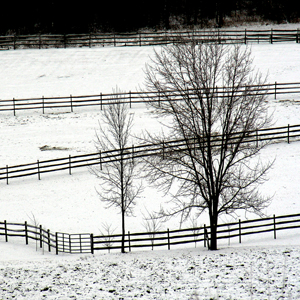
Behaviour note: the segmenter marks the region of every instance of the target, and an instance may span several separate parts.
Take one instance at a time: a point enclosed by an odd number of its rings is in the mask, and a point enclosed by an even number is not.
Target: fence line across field
[[[19,99],[6,99],[0,100],[0,112],[12,111],[15,117],[17,112],[23,110],[37,110],[45,114],[47,111],[57,109],[65,109],[69,112],[73,112],[75,108],[91,106],[96,107],[100,110],[107,105],[115,104],[117,101],[123,103],[127,104],[131,107],[135,104],[154,102],[162,102],[169,101],[166,95],[170,95],[173,102],[174,101],[182,101],[182,94],[178,91],[150,92],[132,92],[130,91],[125,93],[118,93],[90,95],[54,97],[29,98]],[[276,100],[278,95],[299,94],[300,92],[300,82],[288,83],[279,83],[275,82],[274,84],[265,84],[261,86],[254,85],[250,86],[241,86],[236,93],[242,95],[246,94],[250,95],[254,93],[259,94],[273,95]],[[216,87],[209,90],[215,95],[213,96],[223,98],[228,96],[228,87]],[[191,97],[195,96],[197,91],[195,90],[187,90]]]
[[[0,179],[9,183],[9,179],[36,175],[39,180],[41,180],[41,174],[66,170],[71,175],[73,169],[98,165],[101,171],[103,165],[109,163],[126,159],[134,160],[155,155],[160,156],[163,160],[166,155],[179,151],[184,151],[188,149],[187,147],[192,147],[195,149],[200,146],[195,138],[192,138],[187,141],[183,139],[178,139],[170,141],[163,141],[162,143],[152,144],[132,145],[131,147],[81,155],[71,156],[47,160],[39,160],[31,163],[4,167],[0,168]],[[239,138],[244,135],[242,143],[258,145],[262,141],[278,141],[285,140],[289,143],[300,138],[300,125],[288,125],[283,127],[268,128],[252,131],[231,133],[230,137],[227,136],[228,145],[239,143]],[[211,147],[217,147],[224,143],[224,136],[216,134],[211,137]],[[205,147],[205,138],[203,137],[202,147]]]
[[[48,34],[26,35],[12,35],[0,36],[0,49],[5,50],[13,49],[36,48],[40,49],[45,48],[89,47],[120,46],[150,46],[171,44],[180,43],[184,41],[199,43],[215,42],[225,44],[240,43],[244,44],[253,43],[263,43],[290,42],[300,43],[300,29],[295,29],[291,30],[285,29],[255,30],[244,29],[240,30],[212,29],[206,29],[204,30],[166,31],[148,32],[114,33],[100,33],[78,34]]]
[[[30,240],[36,241],[36,246],[50,252],[54,249],[56,254],[63,253],[77,254],[82,253],[89,253],[93,254],[97,251],[104,250],[121,250],[121,234],[107,235],[96,235],[87,233],[73,234],[57,232],[51,233],[49,229],[45,230],[42,225],[33,226],[26,222],[22,223],[10,223],[6,221],[0,223],[0,236],[4,236],[5,242],[9,242],[10,238],[16,238],[17,237],[25,239],[25,244],[28,245]],[[125,237],[125,247],[129,252],[133,249],[150,248],[152,249],[165,246],[169,250],[179,245],[190,244],[194,244],[197,248],[197,243],[203,242],[205,247],[209,247],[210,243],[210,227],[205,225],[200,227],[183,229],[149,232],[132,233],[128,232]],[[227,223],[218,225],[217,234],[217,239],[227,239],[229,244],[233,238],[238,238],[240,244],[242,241],[242,237],[248,235],[254,235],[262,233],[272,232],[275,240],[277,237],[277,232],[283,230],[300,228],[300,214],[294,214],[290,215],[285,215],[249,220]]]

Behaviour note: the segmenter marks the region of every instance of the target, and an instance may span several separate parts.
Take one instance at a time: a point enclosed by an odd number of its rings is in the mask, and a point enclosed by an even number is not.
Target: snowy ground
[[[99,253],[79,257],[36,252],[34,243],[28,246],[17,240],[6,243],[0,236],[0,299],[70,299],[126,299],[131,298],[162,299],[208,299],[212,298],[229,299],[300,299],[299,271],[300,267],[300,243],[298,230],[280,232],[276,241],[267,235],[245,238],[240,246],[234,239],[229,246],[227,241],[220,242],[218,252],[210,253],[200,245],[195,249],[137,252],[124,255]],[[153,52],[152,47],[59,49],[0,51],[0,99],[49,96],[57,96],[108,93],[117,86],[123,90],[136,90],[143,82],[143,67]],[[40,224],[54,231],[73,233],[85,232],[98,234],[103,222],[113,223],[118,232],[120,216],[116,210],[105,210],[95,191],[96,179],[85,169],[79,169],[70,176],[63,172],[44,175],[40,181],[33,177],[11,180],[9,186],[2,180],[0,196],[0,220],[15,222],[29,221],[33,214]],[[100,115],[99,111],[85,109],[69,113],[56,113],[46,114],[23,112],[14,117],[10,114],[0,114],[0,167],[50,158],[64,157],[70,154],[94,152],[94,137]],[[266,158],[276,157],[276,161],[269,175],[270,180],[262,186],[262,192],[274,195],[273,203],[266,210],[267,215],[300,213],[299,189],[300,141],[290,144],[282,143],[269,146],[261,155]],[[269,73],[269,82],[300,82],[300,44],[282,43],[278,44],[255,44],[251,46],[255,64],[264,74]],[[299,107],[297,103],[291,104],[293,99],[299,100],[300,96],[292,95],[288,98],[269,99],[270,110],[274,112],[275,125],[300,124]],[[127,229],[132,232],[143,231],[142,223],[144,211],[157,209],[162,201],[168,200],[148,186],[135,210],[136,217],[127,219]],[[159,130],[157,121],[153,120],[144,105],[132,108],[135,118],[135,133],[140,133],[140,129]],[[40,151],[40,147],[46,145],[68,148],[64,151]],[[163,226],[174,229],[179,227],[175,220]],[[207,218],[203,217],[198,223],[207,223]],[[241,214],[242,219],[252,216]],[[232,221],[223,217],[222,222]],[[299,23],[292,28],[299,28]]]
[[[299,277],[300,273],[300,248],[295,246],[278,246],[276,247],[250,247],[222,249],[217,252],[209,252],[197,249],[189,249],[169,251],[156,251],[145,253],[141,252],[124,254],[106,254],[76,258],[65,258],[23,261],[6,261],[1,263],[0,294],[0,299],[145,299],[299,299],[300,295]]]

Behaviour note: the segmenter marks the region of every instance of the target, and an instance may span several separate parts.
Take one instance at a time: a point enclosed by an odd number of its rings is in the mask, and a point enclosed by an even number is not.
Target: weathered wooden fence
[[[195,139],[183,140],[164,141],[163,143],[153,144],[134,145],[128,148],[112,150],[88,154],[72,156],[48,160],[38,160],[32,163],[4,167],[0,168],[0,179],[9,183],[9,179],[30,176],[35,176],[41,181],[41,175],[49,172],[66,171],[71,175],[73,169],[98,165],[100,169],[105,164],[124,159],[129,159],[133,160],[154,155],[158,155],[164,158],[164,156],[175,151],[183,151],[192,145],[196,149],[199,145]],[[230,137],[226,137],[230,144],[236,144],[239,140],[240,136],[246,134],[242,143],[255,145],[263,141],[280,141],[284,140],[288,143],[299,139],[300,135],[300,125],[286,125],[288,126],[263,129],[252,131],[232,133]],[[210,143],[212,147],[219,147],[223,142],[223,137],[220,135],[214,135],[211,139]],[[205,146],[205,139],[204,137],[202,146]]]
[[[46,248],[50,253],[54,248],[57,255],[59,252],[68,253],[91,253],[90,234],[74,234],[62,233],[58,232],[52,233],[49,229],[45,230],[41,224],[36,226],[28,224],[26,221],[23,223],[9,223],[5,220],[4,222],[0,222],[0,236],[4,236],[5,241],[8,242],[10,237],[19,237],[24,238],[26,245],[29,244],[29,240],[34,240],[39,248]]]
[[[42,225],[36,226],[30,225],[26,222],[22,223],[10,223],[5,221],[0,223],[0,236],[4,237],[5,242],[9,242],[10,238],[23,238],[26,245],[29,244],[29,240],[35,241],[38,247],[50,252],[54,250],[56,254],[63,253],[77,254],[80,253],[94,253],[101,250],[121,250],[121,234],[109,235],[77,234],[59,233],[60,232],[52,233],[49,229],[45,230]],[[197,243],[203,243],[204,247],[209,247],[210,241],[210,227],[205,225],[201,227],[175,230],[170,230],[153,232],[127,233],[125,239],[125,247],[129,252],[133,249],[150,248],[153,250],[154,248],[165,247],[169,250],[180,245],[193,244],[197,247]],[[230,241],[237,237],[240,244],[242,241],[242,237],[248,235],[253,235],[270,232],[275,240],[277,237],[277,232],[290,229],[300,228],[300,214],[294,214],[290,215],[284,215],[243,221],[239,220],[235,222],[218,225],[217,235],[218,239],[227,239]]]
[[[44,48],[89,47],[102,46],[138,46],[161,45],[179,43],[185,41],[200,43],[215,42],[224,44],[235,43],[261,43],[292,42],[299,43],[300,37],[300,29],[288,30],[284,29],[256,30],[250,30],[246,29],[238,30],[216,29],[206,29],[204,30],[172,31],[142,32],[120,33],[100,33],[78,34],[49,34],[27,35],[12,35],[0,36],[0,49],[5,49]]]
[[[150,92],[132,92],[130,91],[126,93],[118,93],[90,95],[55,97],[27,98],[21,99],[4,99],[0,100],[0,112],[12,111],[15,117],[17,112],[23,110],[37,110],[43,113],[55,110],[62,109],[65,111],[72,112],[77,108],[90,106],[102,110],[104,106],[116,103],[116,101],[127,104],[131,107],[135,104],[154,102],[161,102],[168,101],[164,94],[172,95],[172,101],[182,101],[182,96],[179,91],[170,91],[162,93]],[[273,95],[276,100],[278,95],[300,94],[300,82],[290,83],[279,83],[275,82],[274,84],[265,84],[261,86],[242,86],[237,92],[237,94],[245,94],[250,95],[254,93],[259,94]],[[228,89],[225,87],[217,87],[212,89],[215,97],[223,98],[228,96]],[[195,96],[195,89],[190,91],[190,97]]]

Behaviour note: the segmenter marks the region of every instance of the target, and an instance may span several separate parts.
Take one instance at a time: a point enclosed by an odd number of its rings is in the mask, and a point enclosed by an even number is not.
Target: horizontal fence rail
[[[0,112],[12,111],[15,117],[17,112],[23,110],[37,110],[43,114],[50,111],[62,109],[68,112],[72,112],[76,109],[82,107],[94,107],[100,110],[107,105],[110,105],[119,102],[127,104],[131,107],[135,104],[154,102],[160,102],[169,101],[162,95],[166,93],[172,95],[172,101],[178,101],[182,100],[182,96],[179,91],[171,91],[158,93],[154,92],[132,92],[130,91],[126,93],[118,93],[90,95],[55,97],[27,98],[21,99],[0,99]],[[261,94],[272,95],[276,100],[278,95],[300,94],[300,82],[292,83],[279,83],[275,82],[274,84],[265,84],[261,86],[241,86],[236,93],[241,95],[245,94],[250,95],[254,93]],[[225,87],[214,87],[213,92],[215,97],[223,98],[228,96],[228,89]],[[196,91],[194,90],[190,90],[189,92],[192,98]]]
[[[247,29],[237,30],[215,29],[206,29],[204,30],[172,31],[142,32],[122,33],[100,33],[78,34],[49,34],[27,35],[12,35],[0,36],[0,49],[8,50],[13,49],[36,48],[40,49],[45,48],[89,47],[120,46],[149,46],[179,43],[185,41],[199,43],[215,42],[224,44],[237,43],[265,43],[288,42],[294,42],[299,43],[300,37],[300,29],[288,30],[277,29],[263,30],[251,30]]]
[[[179,151],[186,151],[191,146],[195,148],[199,146],[196,140],[192,138],[187,141],[183,140],[164,141],[163,143],[155,144],[134,145],[127,148],[80,155],[70,156],[61,158],[39,161],[31,163],[4,167],[0,168],[0,179],[9,183],[9,179],[22,177],[35,176],[41,181],[41,174],[60,171],[66,171],[71,175],[73,169],[98,165],[101,171],[103,165],[117,161],[129,159],[133,160],[156,155],[163,158],[169,154]],[[254,146],[263,141],[285,141],[288,143],[299,139],[300,135],[300,125],[288,125],[283,127],[268,128],[252,131],[231,133],[230,137],[226,137],[228,144],[234,144],[239,143],[239,138],[244,135],[242,143],[251,144]],[[219,147],[223,142],[224,137],[217,134],[211,137],[210,143],[212,147]],[[202,146],[205,147],[205,140],[204,137]]]
[[[79,234],[72,234],[56,232],[52,233],[49,229],[45,230],[41,225],[29,225],[26,221],[23,223],[10,223],[6,221],[0,223],[0,236],[4,237],[6,243],[12,238],[20,237],[24,239],[27,246],[30,240],[36,241],[36,248],[42,248],[48,252],[55,251],[56,254],[63,253],[76,254],[85,253],[89,253],[93,254],[97,251],[104,250],[121,250],[122,234],[106,235],[97,235],[85,233]],[[128,232],[125,236],[125,247],[129,252],[133,249],[150,248],[166,247],[169,250],[179,245],[194,244],[196,248],[198,242],[204,243],[204,247],[209,247],[210,243],[210,227],[205,225],[201,227],[184,229],[149,232],[132,233]],[[239,220],[235,222],[218,225],[217,232],[217,239],[228,239],[229,243],[233,238],[237,238],[240,244],[242,241],[242,237],[248,235],[253,235],[270,232],[275,240],[277,237],[277,231],[300,228],[300,214],[293,214],[291,215],[284,215],[243,221]]]

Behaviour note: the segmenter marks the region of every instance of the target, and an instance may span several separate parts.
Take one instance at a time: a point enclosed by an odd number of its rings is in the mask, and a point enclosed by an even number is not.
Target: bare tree
[[[266,179],[266,174],[273,163],[262,163],[259,158],[259,151],[267,144],[263,142],[255,143],[247,142],[247,136],[254,131],[269,126],[271,121],[267,111],[265,81],[259,72],[254,72],[250,50],[243,46],[234,45],[226,46],[213,43],[205,44],[183,43],[162,47],[160,51],[156,51],[151,63],[146,68],[146,89],[154,92],[158,96],[148,100],[156,116],[171,119],[169,123],[163,122],[168,131],[163,136],[147,134],[145,138],[148,142],[161,143],[164,147],[163,154],[146,158],[147,165],[146,172],[148,179],[166,193],[172,191],[173,207],[167,210],[162,209],[159,215],[169,217],[179,214],[184,222],[195,210],[198,215],[207,210],[210,218],[211,250],[217,249],[217,227],[219,215],[225,213],[231,214],[241,209],[260,214],[269,203],[269,199],[260,195],[257,186]],[[178,139],[183,141],[180,147],[169,146],[163,141]],[[217,85],[225,87],[218,90]]]
[[[198,224],[198,218],[197,220],[196,216],[190,216],[190,226],[193,230],[195,243],[195,248],[196,248],[198,236],[200,232],[201,228],[201,224]]]
[[[105,243],[104,244],[108,249],[109,254],[112,246],[114,241],[114,237],[112,236],[114,233],[116,229],[117,228],[112,228],[112,224],[107,224],[109,223],[105,222],[101,224],[104,231],[104,234],[100,229],[100,233]]]
[[[99,131],[96,135],[96,146],[99,152],[104,151],[116,150],[116,158],[104,164],[100,167],[94,167],[90,170],[102,181],[97,191],[102,201],[107,203],[107,208],[116,207],[120,209],[121,215],[122,238],[121,251],[123,254],[125,251],[125,216],[129,216],[133,214],[133,208],[135,201],[143,190],[142,183],[137,181],[138,178],[136,174],[137,163],[125,156],[125,148],[129,146],[130,133],[133,122],[133,115],[129,114],[127,104],[122,103],[120,99],[116,99],[114,104],[109,105],[103,110],[102,119],[99,123]]]
[[[38,220],[35,216],[33,212],[31,212],[31,217],[27,215],[29,217],[31,222],[33,223],[35,236],[36,246],[36,251],[38,251],[38,237],[39,235],[38,228],[40,225]]]
[[[162,221],[160,218],[156,218],[155,214],[152,211],[151,213],[147,211],[147,216],[144,216],[144,219],[142,224],[149,236],[151,243],[152,247],[152,251],[154,247],[155,237],[156,233],[160,231],[162,228]]]

